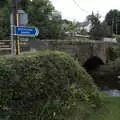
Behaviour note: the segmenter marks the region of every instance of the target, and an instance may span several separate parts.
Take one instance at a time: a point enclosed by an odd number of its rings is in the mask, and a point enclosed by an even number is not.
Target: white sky
[[[60,13],[61,11],[62,18],[65,19],[65,18],[69,20],[75,20],[80,21],[80,22],[85,20],[86,16],[92,13],[92,10],[94,13],[98,13],[97,12],[102,16],[104,17],[105,16],[107,12],[109,12],[110,9],[116,9],[120,10],[120,0],[75,0],[78,4],[79,4],[80,8],[79,7],[77,7],[77,6],[74,1],[74,0],[49,0],[52,1],[53,4],[57,11],[58,10]],[[84,11],[83,11],[79,9],[81,8],[85,10],[89,12],[88,13]],[[103,19],[105,18],[100,18]]]

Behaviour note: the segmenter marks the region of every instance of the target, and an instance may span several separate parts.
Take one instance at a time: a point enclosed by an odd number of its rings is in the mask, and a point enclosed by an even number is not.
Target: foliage
[[[98,14],[94,15],[94,14],[87,16],[88,21],[91,21],[92,25],[91,29],[89,35],[90,33],[91,39],[100,40],[104,37],[111,37],[112,36],[112,32],[111,34],[110,29],[106,23],[104,22],[101,23],[99,19],[100,19],[100,15]]]
[[[0,110],[2,114],[10,120],[31,120],[35,119],[46,120],[70,120],[77,119],[77,117],[82,120],[88,114],[91,109],[99,106],[101,102],[97,88],[94,84],[92,79],[78,63],[78,62],[73,60],[71,57],[64,53],[59,52],[45,51],[47,52],[42,52],[26,54],[23,56],[8,58],[1,58],[0,61]]]
[[[81,29],[79,33],[82,35],[88,35],[88,34],[87,30],[83,29],[82,30]]]
[[[113,37],[116,38],[116,39],[119,44],[120,40],[120,35],[113,34]]]
[[[100,16],[96,15],[92,14],[92,15],[87,16],[88,21],[91,21],[92,26],[90,31],[90,35],[91,39],[93,39],[97,40],[98,38],[98,40],[102,38],[101,33],[100,27],[101,29],[99,17]]]
[[[55,9],[52,4],[49,0],[33,0],[32,2],[28,1],[30,2],[21,1],[24,9],[25,9],[29,16],[29,22],[31,26],[35,26],[39,28],[40,31],[39,38],[43,39],[46,38],[52,39],[55,38],[60,38],[62,33],[61,32],[61,14],[57,11]]]
[[[119,23],[120,19],[120,11],[115,9],[114,10],[110,10],[106,15],[105,20],[110,27],[111,25],[111,29],[114,34],[120,34],[120,21]]]
[[[10,34],[10,21],[9,23],[10,19],[9,21],[10,17],[9,8],[7,3],[5,0],[6,6],[3,4],[5,2],[1,1],[0,5],[1,3],[0,10],[0,39],[7,39]],[[3,5],[3,6],[2,7],[2,5]]]
[[[113,37],[112,30],[111,32],[111,28],[104,20],[101,24],[101,28],[102,36],[105,37]]]
[[[19,6],[21,6],[21,9],[23,9],[28,13],[29,19],[29,25],[38,27],[40,31],[40,33],[38,37],[39,38],[44,39],[42,38],[56,39],[60,38],[62,35],[61,26],[61,14],[57,11],[55,9],[52,4],[49,0],[33,0],[31,3],[30,0],[22,0],[18,1],[19,5]],[[9,0],[4,0],[6,1],[1,1],[2,7],[0,7],[0,35],[1,33],[0,39],[4,39],[10,35],[10,11],[9,13],[11,4]]]
[[[80,33],[80,30],[79,26],[80,28],[80,23],[76,21],[70,21],[65,19],[63,20],[62,21],[62,30],[65,34],[65,36],[70,36],[71,37],[75,36],[75,35]]]
[[[95,79],[95,83],[101,88],[103,89],[104,88],[116,89],[120,89],[120,80],[118,76],[120,75],[120,58],[117,59],[112,62],[111,62],[108,64],[100,67],[96,72],[92,73],[93,78]]]
[[[120,57],[120,36],[118,35],[116,36],[115,34],[116,40],[117,38],[117,43],[115,48],[114,49],[115,52],[117,57]]]
[[[118,56],[117,47],[116,46],[114,47],[109,47],[106,52],[108,61],[106,62],[114,61]]]
[[[7,4],[7,0],[1,0],[0,3],[0,8],[2,8],[6,5],[4,4]]]

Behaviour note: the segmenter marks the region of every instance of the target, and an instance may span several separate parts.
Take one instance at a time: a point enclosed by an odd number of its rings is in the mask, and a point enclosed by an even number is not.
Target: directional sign
[[[20,26],[15,26],[15,30],[14,35],[19,36],[32,36],[30,37],[38,36],[39,32],[39,31],[36,27],[32,27]]]

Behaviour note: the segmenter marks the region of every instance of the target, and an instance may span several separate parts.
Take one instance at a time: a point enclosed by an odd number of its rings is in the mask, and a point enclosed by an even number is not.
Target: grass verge
[[[120,120],[120,97],[111,97],[107,96],[109,97],[104,97],[104,101],[105,105],[104,108],[99,109],[99,111],[97,111],[88,118],[88,120]]]

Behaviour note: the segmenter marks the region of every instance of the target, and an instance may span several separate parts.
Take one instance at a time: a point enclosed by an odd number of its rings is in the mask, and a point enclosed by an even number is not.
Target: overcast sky
[[[96,13],[99,12],[100,15],[104,17],[109,10],[112,9],[116,9],[120,10],[120,0],[53,0],[49,0],[52,1],[53,4],[57,11],[58,9],[59,13],[60,11],[63,19],[65,18],[69,20],[76,20],[81,22],[85,20],[86,16],[92,13],[92,11]],[[76,3],[74,2],[76,1]]]

